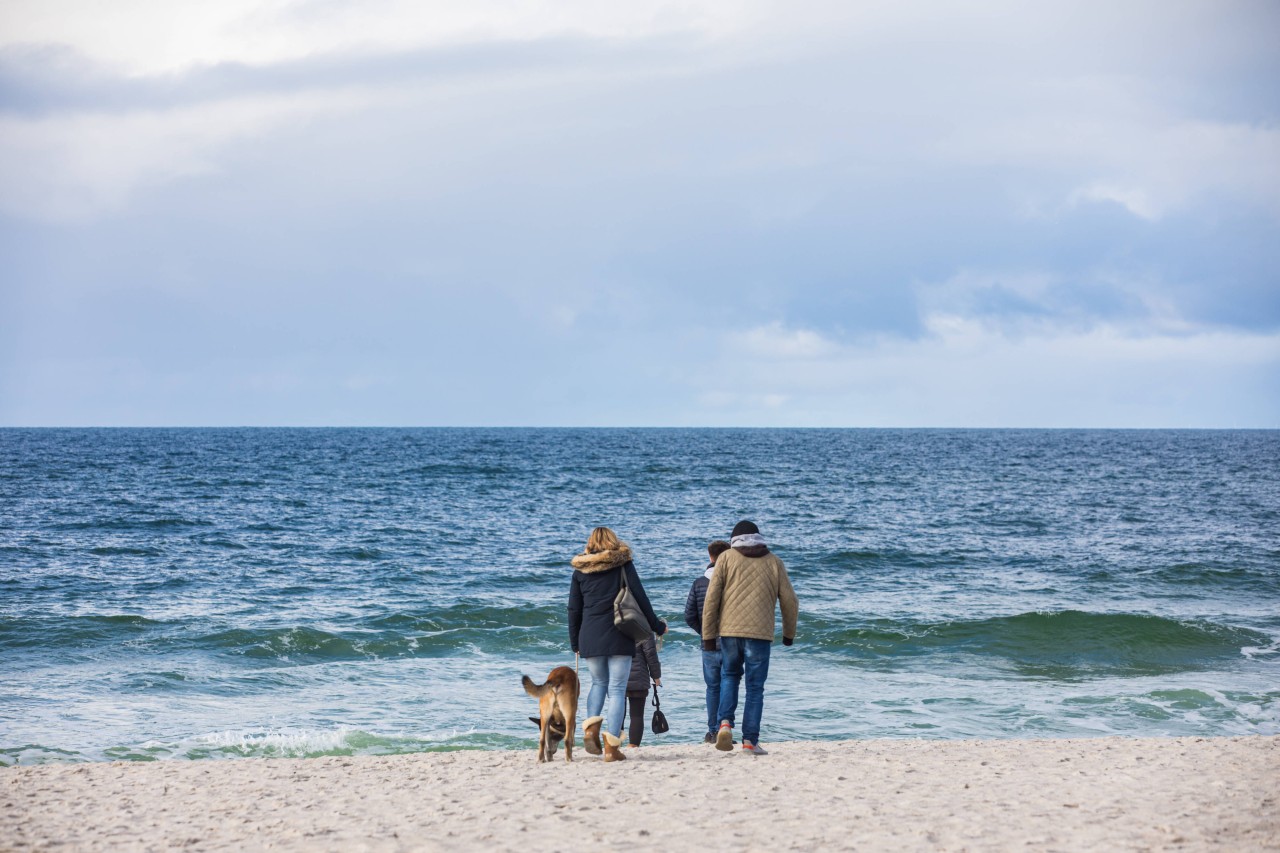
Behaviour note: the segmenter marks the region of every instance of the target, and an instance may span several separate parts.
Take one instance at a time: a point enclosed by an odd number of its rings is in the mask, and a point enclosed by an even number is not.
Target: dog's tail
[[[522,681],[523,687],[529,695],[540,698],[544,691],[545,685],[537,685],[526,675],[522,675]]]

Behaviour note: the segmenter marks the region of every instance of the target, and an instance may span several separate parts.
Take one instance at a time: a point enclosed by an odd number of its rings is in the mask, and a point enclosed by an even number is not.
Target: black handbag
[[[652,703],[655,709],[651,719],[651,729],[656,734],[661,734],[669,731],[669,726],[665,716],[661,710],[657,687],[655,683]]]
[[[630,592],[626,584],[625,565],[620,570],[620,589],[614,600],[614,626],[623,634],[637,643],[643,642],[652,634],[648,621],[635,598]]]

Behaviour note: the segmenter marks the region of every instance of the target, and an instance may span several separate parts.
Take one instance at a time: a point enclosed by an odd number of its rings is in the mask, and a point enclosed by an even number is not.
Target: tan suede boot
[[[627,760],[621,749],[621,743],[620,739],[605,731],[602,735],[604,742],[604,761],[609,762]]]
[[[596,755],[600,755],[602,751],[600,736],[600,731],[604,716],[593,716],[584,721],[583,728],[583,735],[584,747],[589,754]]]

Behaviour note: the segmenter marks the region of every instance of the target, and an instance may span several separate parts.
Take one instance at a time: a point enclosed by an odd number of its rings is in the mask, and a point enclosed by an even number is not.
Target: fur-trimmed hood
[[[619,548],[595,553],[582,553],[572,558],[571,564],[575,569],[587,574],[601,572],[621,566],[632,560],[632,553],[630,547],[625,543],[620,543]]]

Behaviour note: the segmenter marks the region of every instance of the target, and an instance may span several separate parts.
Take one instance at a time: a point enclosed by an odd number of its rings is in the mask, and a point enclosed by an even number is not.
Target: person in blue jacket
[[[707,589],[714,572],[716,561],[720,554],[730,549],[730,543],[722,540],[715,540],[708,545],[709,564],[703,573],[694,582],[687,597],[684,614],[686,623],[700,638],[702,633],[702,617]],[[702,667],[706,691],[707,722],[708,730],[703,743],[715,744],[719,724],[718,711],[720,700],[721,668],[721,652],[717,641],[715,650],[702,650]]]
[[[593,680],[587,698],[587,718],[583,725],[585,750],[592,755],[604,753],[606,761],[624,760],[620,747],[620,733],[626,705],[626,689],[636,642],[615,628],[613,604],[624,580],[654,633],[661,635],[667,627],[654,613],[632,561],[632,550],[607,527],[596,527],[592,532],[582,553],[572,559],[573,571],[568,606],[569,635],[572,650],[583,659]]]

